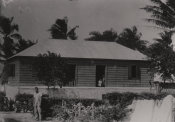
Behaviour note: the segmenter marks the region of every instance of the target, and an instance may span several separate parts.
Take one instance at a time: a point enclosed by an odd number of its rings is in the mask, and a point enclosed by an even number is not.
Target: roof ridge
[[[115,42],[97,41],[76,40],[72,40],[52,39],[48,39],[46,40],[40,41],[34,45],[28,48],[9,58],[10,59],[17,56],[36,56],[41,53],[45,53],[48,51],[50,51],[56,53],[60,53],[63,57],[76,58],[85,58],[104,59],[115,59],[138,60],[142,60],[148,57],[137,50],[134,50]],[[66,43],[69,42],[71,43]]]

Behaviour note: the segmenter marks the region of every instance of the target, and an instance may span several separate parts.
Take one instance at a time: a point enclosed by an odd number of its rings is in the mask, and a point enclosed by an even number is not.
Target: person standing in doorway
[[[41,99],[42,95],[39,91],[38,87],[35,87],[34,100],[34,115],[37,120],[41,121]]]
[[[103,74],[102,79],[102,87],[105,87],[105,76]]]
[[[98,87],[102,87],[102,81],[103,83],[102,79],[99,79],[98,82]]]

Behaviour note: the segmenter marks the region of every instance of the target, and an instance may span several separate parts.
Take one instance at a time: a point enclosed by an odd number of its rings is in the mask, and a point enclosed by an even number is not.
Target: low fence
[[[107,93],[116,92],[128,92],[139,93],[144,92],[155,93],[154,87],[153,89],[148,88],[134,87],[67,87],[52,89],[47,90],[47,88],[39,87],[40,91],[43,93],[48,93],[51,97],[62,98],[81,98],[98,99],[102,99],[102,95]],[[33,93],[34,91],[34,87],[20,87],[20,93]]]
[[[52,97],[61,98],[81,98],[98,99],[102,99],[102,95],[107,93],[116,92],[127,92],[140,93],[145,92],[152,93],[156,93],[155,87],[149,88],[151,87],[65,87],[61,88],[57,87],[56,89],[51,88],[48,90],[46,86],[37,86],[39,89],[43,94],[48,94]],[[21,93],[28,93],[33,94],[34,92],[34,87],[36,86],[8,86],[7,84],[6,88],[6,92],[7,96],[8,97],[13,99],[16,94]]]

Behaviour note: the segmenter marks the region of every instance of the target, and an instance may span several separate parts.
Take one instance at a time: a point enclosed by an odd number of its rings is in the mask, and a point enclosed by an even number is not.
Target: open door
[[[96,65],[96,87],[105,87],[105,67],[107,66],[103,65]]]
[[[71,80],[70,82],[69,80],[69,85],[67,86],[75,86],[75,78],[76,72],[75,74],[76,70],[76,65],[74,64],[69,64],[69,76]]]

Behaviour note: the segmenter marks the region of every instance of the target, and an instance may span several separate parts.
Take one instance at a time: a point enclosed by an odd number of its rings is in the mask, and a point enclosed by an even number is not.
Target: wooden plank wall
[[[150,76],[148,75],[147,70],[149,68],[143,68],[139,69],[141,70],[141,80],[132,80],[128,79],[128,66],[120,66],[112,65],[108,65],[107,68],[107,74],[106,76],[107,86],[112,87],[128,87],[132,86],[134,87],[138,87],[140,86],[145,87],[149,85]]]
[[[19,60],[16,60],[9,63],[10,64],[15,64],[15,76],[13,77],[9,77],[8,79],[8,83],[12,85],[16,85],[19,81],[20,71],[20,64]]]
[[[134,62],[128,62],[130,61],[125,62],[121,61],[117,62],[103,61],[94,61],[92,64],[90,61],[86,60],[87,61],[83,61],[77,60],[79,61],[73,61],[70,63],[75,64],[76,64],[76,79],[75,86],[82,87],[95,87],[96,85],[96,65],[106,65],[106,86],[111,87],[132,87],[149,86],[149,82],[150,78],[149,74],[147,73],[148,67],[147,69],[144,63],[135,63],[141,66],[141,70],[140,68],[141,74],[141,80],[129,80],[128,77],[128,66],[132,64]],[[36,80],[36,74],[33,70],[32,68],[31,61],[29,60],[25,60],[20,62],[20,83],[23,84],[27,85],[32,85],[39,84]]]
[[[141,80],[142,86],[149,86],[150,84],[149,83],[151,79],[151,75],[148,73],[148,69],[150,68],[146,68],[142,67],[141,70]]]
[[[83,64],[81,65],[77,65],[77,75],[76,86],[84,86],[95,87],[96,85],[96,76],[95,78],[96,72],[96,66],[94,65],[87,64]]]
[[[28,61],[21,61],[20,68],[20,83],[22,84],[29,85],[34,84],[38,84],[36,81],[36,77],[35,72],[32,67],[32,64]]]

